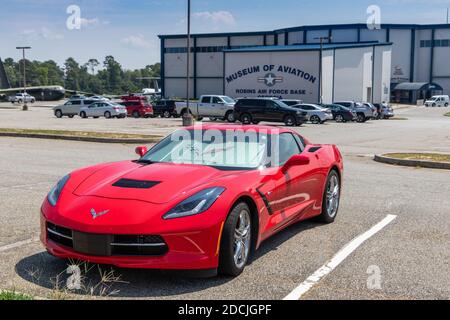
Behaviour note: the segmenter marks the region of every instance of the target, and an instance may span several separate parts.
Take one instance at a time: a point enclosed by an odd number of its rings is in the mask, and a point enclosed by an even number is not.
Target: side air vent
[[[160,181],[149,181],[141,180],[125,179],[121,179],[119,180],[113,184],[114,187],[131,188],[143,189],[147,189],[151,188],[160,183],[162,182]]]

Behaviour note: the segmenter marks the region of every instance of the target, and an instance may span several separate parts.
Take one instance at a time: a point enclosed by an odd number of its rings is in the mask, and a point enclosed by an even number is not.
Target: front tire
[[[249,259],[251,242],[251,233],[252,225],[250,209],[245,202],[240,202],[232,209],[225,223],[222,234],[219,259],[219,272],[222,274],[235,277],[242,273]]]
[[[361,113],[358,113],[357,116],[357,122],[362,123],[364,123],[366,120],[365,115]]]
[[[104,114],[104,116],[106,119],[110,119],[111,117],[111,113],[108,111],[107,110]]]
[[[326,183],[322,201],[322,210],[321,214],[317,218],[317,220],[326,223],[330,223],[334,222],[336,216],[338,211],[340,200],[340,191],[341,187],[340,180],[339,176],[336,170],[332,170],[329,174]]]
[[[290,115],[288,115],[284,118],[284,122],[286,126],[294,126],[296,125],[296,121],[294,117]]]
[[[162,117],[166,118],[170,118],[171,116],[171,115],[169,111],[164,111]]]
[[[319,124],[321,121],[319,117],[320,116],[314,115],[312,117],[311,115],[310,121],[314,124]]]
[[[80,114],[80,117],[85,119],[86,118],[87,118],[86,112],[82,111]]]
[[[63,115],[61,110],[56,110],[55,112],[55,116],[58,118],[62,118]]]
[[[344,119],[342,115],[338,114],[337,116],[336,114],[335,121],[338,122],[344,122]]]

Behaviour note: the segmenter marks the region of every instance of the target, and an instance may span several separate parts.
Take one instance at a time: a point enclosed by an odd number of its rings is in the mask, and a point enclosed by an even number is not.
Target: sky
[[[72,57],[83,64],[93,57],[102,62],[106,55],[112,55],[127,69],[141,68],[160,61],[160,42],[157,35],[184,33],[186,29],[186,17],[187,0],[135,0],[131,1],[111,0],[0,0],[0,59],[11,57],[18,61],[22,54],[14,47],[21,45],[31,45],[33,49],[27,52],[27,59],[44,61],[51,59],[61,65],[67,57]],[[380,7],[381,23],[414,23],[421,24],[446,22],[446,11],[450,6],[450,0],[326,0],[305,1],[301,0],[192,0],[192,32],[197,33],[272,30],[291,26],[345,23],[365,23],[368,17],[367,8],[372,5]]]

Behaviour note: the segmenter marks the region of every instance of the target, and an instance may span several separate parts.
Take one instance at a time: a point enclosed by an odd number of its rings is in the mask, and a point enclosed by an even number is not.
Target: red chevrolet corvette
[[[41,239],[49,253],[57,257],[74,259],[129,268],[143,268],[202,271],[207,275],[223,274],[235,276],[242,272],[252,252],[258,248],[265,239],[296,222],[314,217],[326,223],[333,222],[338,210],[343,169],[342,158],[337,146],[313,144],[294,131],[278,127],[226,125],[217,124],[190,127],[176,131],[148,150],[144,147],[137,147],[140,159],[98,165],[77,170],[63,177],[49,193],[41,208]]]

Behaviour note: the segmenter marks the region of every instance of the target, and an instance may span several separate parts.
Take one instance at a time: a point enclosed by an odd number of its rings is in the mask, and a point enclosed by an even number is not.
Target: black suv
[[[178,117],[176,110],[175,101],[176,100],[162,99],[152,103],[153,108],[154,116],[160,116],[165,118],[169,118],[173,116],[174,118]]]
[[[276,122],[283,122],[288,126],[299,126],[306,122],[306,113],[295,108],[290,107],[282,102],[281,100],[274,98],[242,98],[237,101],[234,107],[235,120],[236,119],[240,120],[243,124],[251,124],[249,123],[257,124],[261,121]]]

